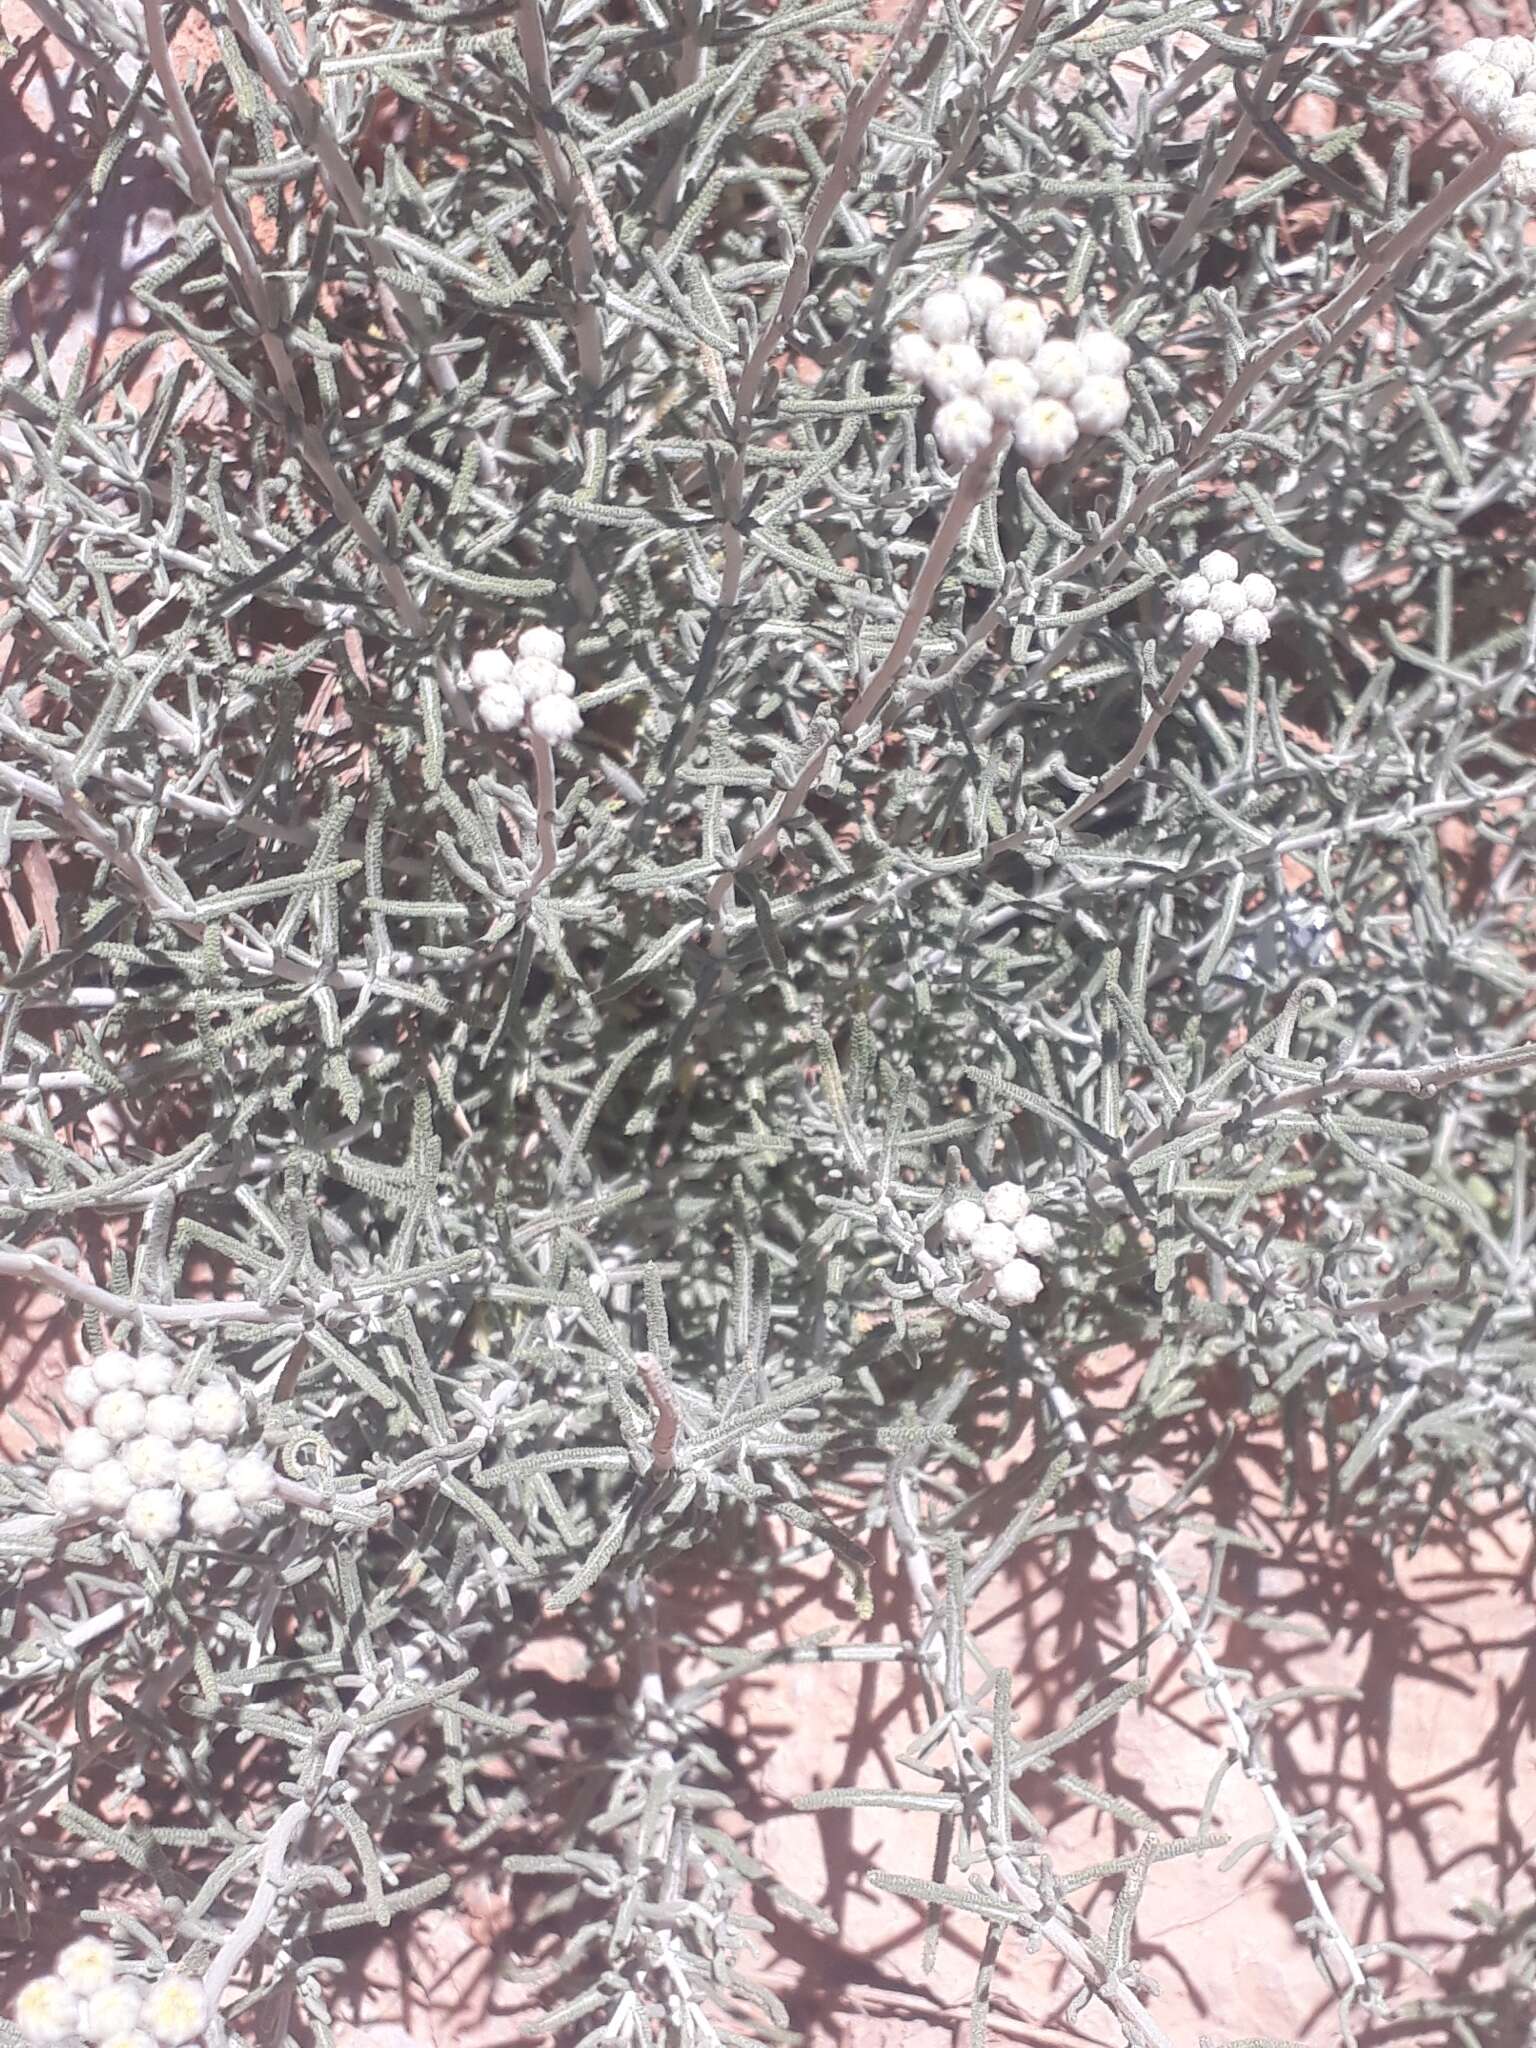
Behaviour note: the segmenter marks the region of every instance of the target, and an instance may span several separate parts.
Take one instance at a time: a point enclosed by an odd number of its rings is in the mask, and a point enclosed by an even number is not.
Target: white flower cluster
[[[1522,35],[1511,35],[1492,39],[1478,36],[1436,60],[1431,77],[1458,110],[1492,133],[1508,150],[1500,165],[1501,184],[1509,196],[1522,203],[1536,206],[1536,43]]]
[[[172,1391],[175,1374],[171,1359],[152,1353],[136,1358],[122,1350],[107,1350],[65,1374],[64,1398],[88,1413],[88,1421],[70,1431],[61,1445],[61,1461],[46,1483],[53,1508],[69,1518],[93,1516],[120,1523],[137,1541],[163,1545],[180,1533],[184,1509],[192,1529],[203,1536],[224,1537],[276,1491],[274,1467],[259,1450],[231,1447],[246,1422],[239,1388],[221,1377],[207,1380],[186,1396]]]
[[[118,1975],[111,1944],[96,1936],[83,1936],[66,1946],[57,1958],[53,1973],[32,1979],[19,1991],[14,2010],[16,2028],[30,2048],[76,2048],[76,2044],[90,2044],[90,2048],[182,2048],[203,2036],[209,2016],[206,1994],[199,1980],[167,1972],[152,1983]]]
[[[1047,320],[1031,301],[1010,297],[996,280],[977,271],[957,285],[932,292],[921,305],[918,328],[897,334],[891,351],[894,373],[908,383],[924,386],[939,403],[932,429],[941,452],[953,463],[968,463],[988,446],[998,424],[1007,424],[1020,457],[1033,470],[1064,460],[1082,434],[1104,434],[1119,428],[1128,416],[1131,400],[1123,376],[1132,354],[1124,342],[1106,330],[1092,330],[1077,342],[1048,336]]]
[[[1256,572],[1240,577],[1237,561],[1226,551],[1213,550],[1201,559],[1198,572],[1185,577],[1176,587],[1173,598],[1184,615],[1184,636],[1195,647],[1210,648],[1226,637],[1242,646],[1257,646],[1269,639],[1271,619],[1279,598],[1272,580]]]
[[[1047,1219],[1032,1213],[1027,1193],[1020,1183],[1004,1181],[991,1186],[980,1200],[964,1195],[950,1204],[943,1217],[943,1235],[989,1276],[991,1293],[1000,1306],[1011,1309],[1034,1302],[1043,1288],[1043,1276],[1033,1260],[1049,1254],[1054,1248],[1054,1230]]]
[[[500,648],[480,649],[468,660],[468,680],[477,693],[477,709],[481,723],[491,731],[510,732],[524,724],[535,734],[550,742],[569,741],[579,730],[583,720],[574,700],[577,684],[574,674],[564,666],[565,644],[562,634],[546,625],[524,629],[517,637],[515,657]]]

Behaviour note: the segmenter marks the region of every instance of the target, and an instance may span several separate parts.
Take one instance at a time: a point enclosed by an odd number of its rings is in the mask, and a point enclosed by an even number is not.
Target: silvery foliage
[[[545,2025],[570,2042],[734,2040],[791,2022],[760,1968],[797,1904],[720,1814],[744,1795],[712,1733],[745,1654],[718,1645],[678,1670],[711,1572],[769,1601],[786,1544],[834,1562],[860,1620],[812,1655],[921,1659],[930,1729],[888,1802],[935,1836],[932,1879],[874,1875],[981,1944],[976,2039],[998,1974],[1047,1968],[1136,2043],[1163,2041],[1135,1909],[1216,1847],[1206,1822],[1157,1820],[1061,1760],[1139,1692],[1142,1654],[1191,1669],[1265,1800],[1311,1951],[1347,2022],[1393,1990],[1395,1965],[1334,1912],[1339,1837],[1270,1758],[1271,1704],[1223,1656],[1235,1547],[1261,1538],[1234,1447],[1267,1431],[1312,1512],[1390,1550],[1492,1494],[1536,1504],[1529,1066],[1532,579],[1518,547],[1533,501],[1525,222],[1467,129],[1409,140],[1426,54],[1420,9],[1269,6],[1240,34],[1216,5],[957,5],[873,23],[844,1],[341,8],[231,0],[189,55],[162,1],[46,0],[77,183],[6,286],[2,831],[20,952],[3,1005],[5,1275],[75,1310],[87,1349],[150,1340],[242,1382],[282,1485],[254,1529],[153,1551],[47,1513],[48,1444],[2,1481],[12,1611],[0,1848],[6,1910],[97,1898],[124,1954],[200,1975],[227,2023],[273,2042],[326,2031],[337,1955],[483,1876],[514,1886]],[[973,265],[1131,341],[1127,424],[1035,480],[1008,455],[954,482],[888,352],[925,292]],[[1142,1640],[1112,1633],[1064,1684],[1057,1740],[1030,1748],[1012,1733],[1034,1675],[992,1670],[966,1614],[995,1573],[1073,1543],[1133,1594]],[[46,361],[44,312],[101,215],[141,189],[171,220],[136,262],[132,345]],[[540,618],[564,631],[584,724],[558,750],[476,725],[461,683],[467,655]],[[978,1295],[938,1230],[945,1201],[1006,1176],[1056,1234],[1045,1294],[1011,1315]],[[1179,651],[1166,592],[1215,546],[1280,592],[1268,644]],[[1114,1816],[1127,1852],[1089,1884],[1054,1854],[1048,1818],[1089,1801]],[[528,1680],[530,1644],[569,1631],[608,1675],[574,1706]],[[1142,1360],[1129,1407],[1076,1391],[1078,1361],[1114,1343]],[[1175,1521],[1205,1529],[1205,1575],[1164,1555]],[[1214,2027],[1244,2032],[1233,1985],[1206,1985]],[[1335,116],[1321,140],[1288,121],[1303,92]]]

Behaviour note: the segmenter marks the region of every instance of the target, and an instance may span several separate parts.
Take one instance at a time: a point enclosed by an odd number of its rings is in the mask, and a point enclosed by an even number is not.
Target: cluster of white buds
[[[1191,645],[1209,649],[1225,637],[1242,646],[1258,646],[1270,637],[1270,622],[1279,600],[1275,584],[1259,572],[1240,576],[1237,561],[1226,551],[1214,550],[1202,557],[1198,571],[1180,581],[1174,591],[1175,602],[1184,615],[1184,636]]]
[[[1122,426],[1130,410],[1130,396],[1123,376],[1132,354],[1124,342],[1104,328],[1089,331],[1078,341],[1049,337],[1047,319],[1031,301],[1008,296],[1000,282],[978,271],[953,286],[930,293],[920,308],[918,328],[899,332],[892,346],[892,368],[901,380],[925,387],[938,402],[932,431],[947,460],[964,465],[988,447],[999,424],[1008,426],[1017,452],[1030,469],[1041,469],[1066,458],[1082,434],[1106,434]]]
[[[244,1403],[237,1387],[226,1378],[209,1378],[186,1395],[172,1391],[176,1372],[170,1359],[152,1352],[136,1358],[114,1348],[68,1371],[62,1385],[65,1399],[88,1413],[88,1421],[68,1432],[60,1448],[60,1462],[46,1483],[52,1507],[71,1520],[93,1516],[119,1524],[136,1540],[157,1547],[180,1534],[184,1516],[196,1534],[217,1538],[227,1535],[276,1492],[276,1475],[263,1452],[235,1444],[245,1425]]]
[[[1020,1183],[1004,1181],[992,1185],[980,1199],[964,1195],[951,1203],[943,1215],[943,1236],[988,1277],[991,1294],[1000,1306],[1010,1309],[1033,1303],[1043,1289],[1043,1277],[1034,1260],[1050,1254],[1054,1248],[1054,1231],[1048,1220],[1032,1212],[1027,1193]]]
[[[509,732],[526,723],[529,730],[551,743],[571,740],[580,729],[583,720],[574,699],[577,687],[576,676],[564,666],[564,636],[546,625],[526,628],[517,636],[515,657],[502,648],[479,649],[468,661],[467,678],[477,694],[477,709],[481,723],[491,731]]]
[[[172,1971],[151,1982],[118,1974],[111,1944],[90,1934],[68,1944],[57,1957],[53,1972],[28,1981],[17,1995],[14,2011],[16,2029],[31,2048],[187,2048],[205,2033],[209,2017],[208,2001],[201,1981]]]
[[[1510,35],[1497,38],[1475,37],[1437,60],[1430,75],[1458,110],[1496,138],[1507,150],[1500,164],[1500,182],[1508,195],[1523,204],[1536,205],[1536,43],[1523,35]]]

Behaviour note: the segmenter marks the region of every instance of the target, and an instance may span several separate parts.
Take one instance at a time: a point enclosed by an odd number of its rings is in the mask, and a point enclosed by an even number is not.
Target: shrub
[[[1042,1943],[1129,2042],[1163,2041],[1134,1918],[1168,1858],[1217,1855],[1210,1816],[1165,1825],[1051,1758],[1139,1695],[1138,1663],[1161,1641],[1189,1664],[1263,1798],[1309,1945],[1347,2030],[1393,1991],[1392,1957],[1340,1923],[1332,1817],[1290,1811],[1268,1761],[1269,1703],[1223,1655],[1229,1556],[1253,1540],[1239,1450],[1276,1445],[1303,1509],[1390,1558],[1482,1499],[1536,1501],[1531,1224],[1524,1179],[1530,1096],[1530,296],[1526,214],[1500,183],[1500,142],[1436,98],[1416,10],[923,6],[872,21],[842,0],[296,7],[32,0],[39,30],[9,60],[18,88],[52,65],[61,205],[25,219],[6,291],[4,830],[16,940],[4,1014],[6,1276],[75,1313],[82,1360],[123,1352],[118,1385],[82,1381],[3,1481],[3,1552],[16,1615],[1,1869],[23,1940],[38,1899],[72,1898],[157,2003],[272,2042],[322,2038],[346,1929],[399,1929],[488,1863],[538,1923],[535,2026],[574,2043],[736,2042],[789,2024],[760,1964],[798,1903],[746,1846],[713,1730],[744,1659],[661,1627],[657,1592],[714,1569],[772,1593],[790,1547],[834,1560],[862,1622],[818,1654],[909,1663],[932,1728],[888,1804],[934,1828],[933,1878],[874,1877],[977,1933],[976,2041],[996,1977]],[[1009,1561],[1084,1543],[1142,1603],[1141,1639],[1100,1644],[1050,1746],[1016,1739],[1017,1683],[966,1629],[975,1590]],[[997,404],[1054,406],[1018,454],[963,363],[939,449],[922,348],[962,344],[924,304],[980,273],[1056,322],[1058,398],[993,377]],[[126,208],[141,245],[128,316],[49,362],[61,310]],[[1090,1910],[1031,1807],[1040,1788],[1114,1812],[1128,1844]],[[600,1712],[567,1726],[528,1690],[526,1654],[555,1620],[617,1681]],[[1124,384],[1071,413],[1080,332],[1125,342]],[[1137,1360],[1127,1403],[1096,1403],[1081,1363],[1117,1343]],[[32,1997],[29,2039],[76,2024],[53,1989]],[[1180,1525],[1201,1533],[1205,1576],[1166,1554]]]

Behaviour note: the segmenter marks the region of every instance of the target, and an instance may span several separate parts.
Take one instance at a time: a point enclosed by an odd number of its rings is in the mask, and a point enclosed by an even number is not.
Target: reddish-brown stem
[[[839,732],[846,737],[861,729],[883,706],[907,661],[931,609],[956,546],[990,482],[1009,433],[1005,424],[998,424],[987,447],[967,465],[929,547],[892,646],[877,671],[840,720]],[[782,830],[802,807],[829,757],[833,742],[829,736],[812,754],[792,786],[784,792],[770,817],[746,843],[732,867],[716,879],[708,900],[708,920],[717,926],[711,950],[720,950],[719,915],[737,872],[774,853]]]

